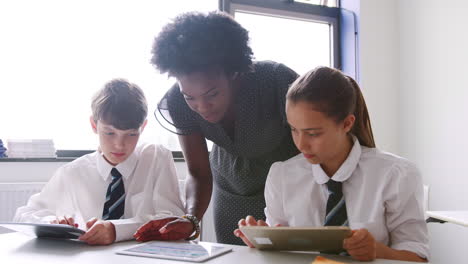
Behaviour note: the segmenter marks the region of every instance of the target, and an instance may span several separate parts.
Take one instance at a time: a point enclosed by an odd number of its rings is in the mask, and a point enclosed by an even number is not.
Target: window
[[[142,136],[142,140],[161,143],[172,149],[179,149],[177,137],[163,129],[157,122],[153,115],[157,102],[175,81],[160,73],[150,64],[151,48],[154,38],[165,24],[181,12],[192,11],[212,11],[218,8],[218,0],[191,1],[185,0],[158,1],[154,0],[131,1],[127,0],[77,0],[73,1],[51,0],[0,1],[0,34],[3,38],[0,42],[0,139],[17,138],[53,138],[57,149],[96,149],[98,139],[93,133],[89,124],[91,98],[95,91],[112,78],[124,78],[140,86],[145,92],[149,105],[148,124]]]
[[[337,7],[337,0],[295,0],[295,2],[305,3],[310,4],[321,5],[331,7]]]
[[[236,20],[248,29],[255,58],[259,60],[272,60],[286,64],[301,75],[317,66],[326,66],[340,68],[338,41],[338,23],[339,9],[317,5],[326,2],[331,5],[336,5],[336,1],[301,1],[245,0],[222,1],[222,7],[234,16]]]
[[[187,0],[158,1],[154,0],[131,1],[127,0],[81,0],[77,1],[45,0],[0,1],[0,73],[0,139],[19,138],[53,138],[57,149],[91,150],[97,147],[97,138],[92,132],[89,122],[91,98],[95,91],[114,78],[124,78],[140,86],[145,92],[149,105],[148,124],[142,136],[143,141],[161,143],[173,150],[180,150],[177,137],[160,126],[152,115],[157,103],[175,80],[159,73],[149,62],[154,38],[169,20],[182,12],[193,11],[209,12],[220,8],[234,15],[237,20],[250,31],[251,45],[256,59],[282,62],[301,73],[321,64],[339,68],[337,33],[337,8],[313,5],[320,4],[336,5],[336,1],[300,1],[304,3],[275,0],[238,0],[234,1],[218,0],[191,1]]]

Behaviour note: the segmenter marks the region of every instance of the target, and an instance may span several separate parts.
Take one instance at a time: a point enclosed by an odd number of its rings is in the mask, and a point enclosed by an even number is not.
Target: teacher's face
[[[181,93],[182,93],[189,107],[207,121],[211,123],[216,123],[222,120],[231,105],[233,96],[232,82],[232,78],[228,77],[224,72],[196,72],[183,75],[177,78]]]

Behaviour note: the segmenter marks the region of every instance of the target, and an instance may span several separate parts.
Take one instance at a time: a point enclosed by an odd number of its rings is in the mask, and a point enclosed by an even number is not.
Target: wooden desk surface
[[[108,246],[90,246],[79,241],[69,240],[39,239],[19,233],[0,234],[0,248],[1,263],[50,264],[54,263],[67,264],[79,263],[82,264],[103,263],[118,264],[131,264],[160,263],[167,264],[188,263],[177,261],[140,257],[120,255],[115,254],[115,251],[125,249],[138,243],[134,241],[121,242]],[[303,264],[310,264],[318,254],[310,253],[288,252],[274,252],[262,251],[242,246],[232,246],[234,251],[215,258],[202,263],[213,264],[248,264],[252,263],[257,264]],[[347,263],[361,263],[348,257],[332,256],[325,256],[328,258]],[[386,260],[377,260],[373,262],[364,262],[375,264],[388,264],[392,263],[397,264],[414,263],[412,262],[406,262]]]

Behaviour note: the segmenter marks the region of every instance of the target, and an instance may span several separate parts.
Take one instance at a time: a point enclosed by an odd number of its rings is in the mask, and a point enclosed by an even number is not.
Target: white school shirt
[[[411,251],[424,258],[428,258],[429,251],[428,244],[428,233],[423,210],[423,188],[420,174],[414,165],[403,158],[371,148],[361,146],[355,137],[354,144],[350,153],[345,161],[331,179],[341,182],[345,199],[349,225],[351,229],[365,228],[370,231],[376,240],[394,249]],[[319,165],[309,163],[302,153],[284,162],[277,162],[272,165],[266,182],[265,193],[266,204],[265,213],[268,225],[273,226],[279,224],[286,226],[306,227],[323,226],[326,214],[326,205],[329,193],[325,183],[330,179]]]
[[[122,174],[126,195],[125,204],[124,219],[110,220],[115,226],[116,234],[116,241],[131,240],[136,229],[149,220],[160,217],[184,214],[184,207],[180,197],[177,177],[173,159],[171,152],[160,145],[148,144],[143,144],[136,147],[134,151],[126,160],[114,167]],[[83,156],[59,168],[40,193],[32,196],[26,206],[18,208],[14,218],[14,222],[48,223],[58,216],[73,215],[80,228],[86,229],[85,222],[94,217],[101,219],[108,186],[112,182],[111,171],[113,166],[106,161],[101,153],[97,151],[96,152]]]

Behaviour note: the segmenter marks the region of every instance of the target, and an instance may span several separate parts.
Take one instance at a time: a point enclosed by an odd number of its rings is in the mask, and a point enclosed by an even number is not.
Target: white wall
[[[0,162],[0,183],[23,182],[47,182],[51,178],[54,173],[56,169],[67,163],[65,162]]]
[[[430,186],[429,199],[429,210],[468,210],[468,174],[468,137],[468,85],[466,61],[468,61],[468,35],[466,28],[468,24],[468,2],[461,0],[450,1],[430,0],[361,0],[360,43],[361,83],[370,111],[377,143],[382,148],[403,156],[415,162],[422,171],[424,183]],[[432,263],[460,263],[466,261],[465,252],[468,248],[468,228],[450,224],[429,224],[429,228]]]
[[[0,162],[0,183],[19,182],[46,182],[52,177],[57,168],[67,163],[65,162]],[[175,162],[176,169],[179,179],[185,179],[187,172],[187,167],[185,162]]]
[[[466,192],[468,185],[468,139],[467,135],[468,127],[468,66],[468,35],[466,27],[468,23],[468,1],[449,1],[453,4],[449,7],[441,1],[433,0],[413,0],[400,7],[401,55],[401,89],[400,93],[402,112],[401,130],[403,135],[400,148],[401,152],[421,164],[428,184],[432,186],[431,206],[433,210],[456,209],[463,209],[468,210],[468,196]]]
[[[400,48],[400,95],[402,115],[400,125],[401,137],[400,152],[417,163],[421,169],[426,183],[431,187],[430,196],[430,210],[468,210],[468,136],[468,84],[466,63],[468,59],[468,36],[466,28],[468,24],[468,2],[461,0],[450,1],[424,0],[401,1],[399,11]],[[459,263],[466,260],[466,251],[468,247],[468,228],[447,224],[441,226],[430,224],[433,259],[435,263]]]
[[[391,152],[397,152],[398,148],[398,117],[399,113],[398,104],[398,93],[395,92],[398,86],[398,55],[399,51],[398,46],[398,30],[395,16],[397,9],[396,1],[392,0],[361,0],[360,13],[359,46],[360,76],[360,85],[364,95],[370,114],[373,131],[377,146],[382,149]]]

